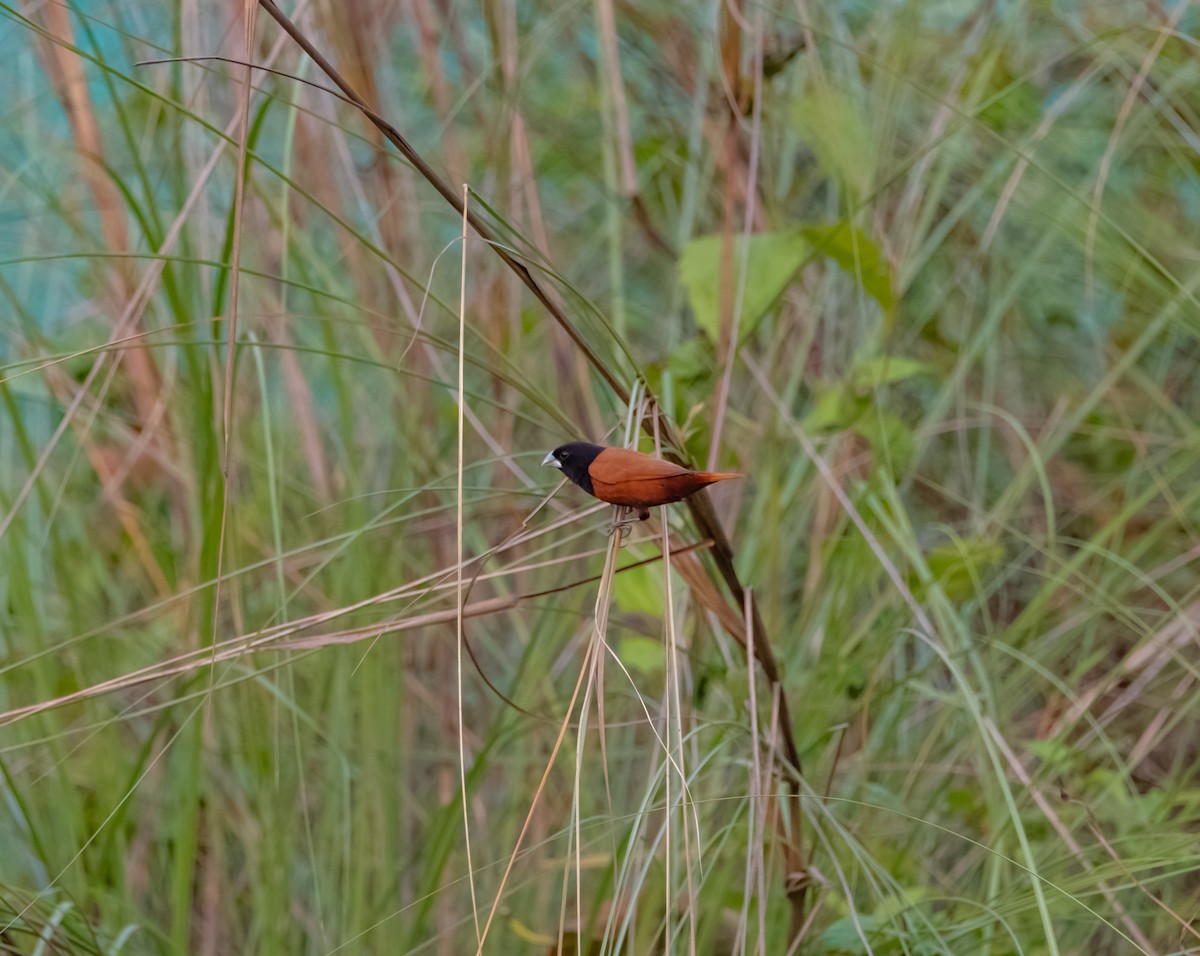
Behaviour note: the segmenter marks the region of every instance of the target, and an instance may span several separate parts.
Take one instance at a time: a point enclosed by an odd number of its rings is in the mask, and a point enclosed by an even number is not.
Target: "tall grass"
[[[262,9],[248,41],[249,6],[98,2],[2,4],[0,184],[0,951],[24,953],[1165,953],[1200,952],[1199,512],[1197,14],[1186,4],[612,4],[300,4],[285,11],[344,88]],[[621,441],[750,477],[664,511],[613,550],[604,508],[537,469],[544,451],[568,439]],[[465,182],[475,218],[464,245],[457,199]]]

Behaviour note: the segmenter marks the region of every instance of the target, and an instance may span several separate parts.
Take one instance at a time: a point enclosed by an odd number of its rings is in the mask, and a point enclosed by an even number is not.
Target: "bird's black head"
[[[546,456],[541,464],[560,468],[566,476],[589,494],[594,494],[592,483],[588,469],[596,457],[605,450],[603,446],[582,442],[572,442],[557,447]]]

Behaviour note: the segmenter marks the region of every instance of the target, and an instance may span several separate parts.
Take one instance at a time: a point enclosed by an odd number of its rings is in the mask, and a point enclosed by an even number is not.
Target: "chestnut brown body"
[[[674,463],[628,449],[575,442],[560,446],[545,457],[543,464],[559,467],[569,478],[591,495],[606,502],[636,509],[642,521],[649,517],[647,508],[679,501],[716,482],[745,476],[735,473],[712,473],[692,471]]]

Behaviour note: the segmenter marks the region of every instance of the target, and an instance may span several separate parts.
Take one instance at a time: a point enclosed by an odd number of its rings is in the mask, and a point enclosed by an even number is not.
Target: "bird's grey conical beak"
[[[553,452],[549,452],[545,457],[541,463],[542,466],[551,466],[561,469],[561,463],[554,457]]]

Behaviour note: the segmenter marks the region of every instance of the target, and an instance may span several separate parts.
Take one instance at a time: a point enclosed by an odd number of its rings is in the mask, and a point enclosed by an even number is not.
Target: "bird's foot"
[[[642,521],[648,520],[650,514],[647,509],[622,509],[622,517],[605,526],[605,534],[607,538],[615,532],[619,531],[623,539],[629,535],[632,526]]]
[[[606,537],[611,537],[613,533],[619,532],[623,539],[629,535],[632,526],[636,520],[627,518],[611,522],[605,525],[604,532]]]

